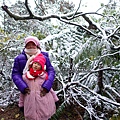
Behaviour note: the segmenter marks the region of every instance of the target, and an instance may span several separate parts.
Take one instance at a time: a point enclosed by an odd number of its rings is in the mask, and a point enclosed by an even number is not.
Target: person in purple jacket
[[[14,64],[12,70],[12,78],[14,83],[22,94],[24,94],[24,95],[30,92],[29,88],[25,81],[22,79],[23,71],[25,67],[27,61],[32,55],[36,55],[42,53],[44,56],[46,60],[46,64],[45,62],[46,67],[46,71],[48,74],[48,80],[45,80],[43,84],[42,83],[42,88],[43,88],[41,92],[43,95],[44,96],[49,92],[52,87],[54,81],[55,75],[55,71],[50,61],[48,53],[46,52],[41,51],[39,40],[37,37],[33,36],[29,36],[25,38],[25,47],[22,52],[22,53],[17,56],[14,60]]]

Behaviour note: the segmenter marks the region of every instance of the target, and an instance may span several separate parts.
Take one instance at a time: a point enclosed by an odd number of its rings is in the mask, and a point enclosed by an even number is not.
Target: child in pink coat
[[[46,63],[44,56],[42,54],[38,54],[35,58],[35,56],[30,57],[27,62],[25,68],[23,72],[23,80],[27,83],[28,87],[26,90],[27,92],[27,94],[23,95],[22,93],[20,96],[19,103],[19,107],[23,107],[24,105],[24,112],[25,120],[47,120],[55,113],[56,109],[55,102],[57,102],[59,100],[53,89],[51,88],[50,92],[49,92],[46,94],[45,94],[42,92],[41,92],[43,88],[41,86],[46,79],[47,81],[48,77],[47,72],[45,70],[45,61]]]

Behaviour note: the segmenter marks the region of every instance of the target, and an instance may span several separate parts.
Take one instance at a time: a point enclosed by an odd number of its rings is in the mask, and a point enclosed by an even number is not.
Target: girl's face
[[[25,46],[25,48],[30,49],[37,49],[37,47],[34,42],[30,42],[26,44],[28,45]]]
[[[34,62],[32,66],[33,70],[41,70],[42,68],[42,67],[38,62]]]

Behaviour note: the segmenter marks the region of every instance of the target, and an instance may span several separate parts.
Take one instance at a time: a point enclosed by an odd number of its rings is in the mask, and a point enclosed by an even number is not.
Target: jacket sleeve
[[[28,87],[26,83],[23,81],[22,76],[22,71],[20,69],[19,59],[17,58],[15,58],[14,61],[14,63],[12,71],[12,77],[13,81],[17,87],[20,91],[20,92],[24,94],[25,87],[26,89]]]
[[[46,61],[46,70],[48,74],[48,80],[45,80],[43,84],[42,83],[42,87],[48,90],[48,93],[52,87],[54,81],[55,75],[55,71],[51,63],[47,52]]]

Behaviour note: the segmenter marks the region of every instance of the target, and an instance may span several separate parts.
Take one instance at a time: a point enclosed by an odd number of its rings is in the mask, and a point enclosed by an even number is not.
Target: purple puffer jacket
[[[27,57],[23,49],[23,52],[14,59],[14,63],[12,71],[12,77],[13,81],[17,87],[21,92],[21,93],[25,94],[24,93],[25,88],[29,87],[27,85],[23,80],[22,78],[23,72],[23,70],[25,66],[27,61]],[[41,52],[44,56],[46,59],[46,70],[48,74],[48,80],[44,80],[46,81],[42,84],[42,87],[47,89],[48,91],[49,92],[53,84],[53,83],[55,76],[55,71],[52,65],[51,64],[49,57],[47,52]]]

